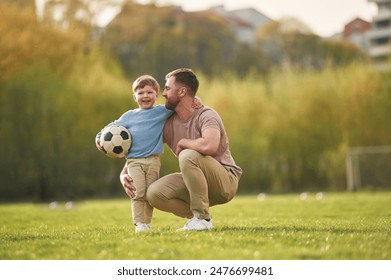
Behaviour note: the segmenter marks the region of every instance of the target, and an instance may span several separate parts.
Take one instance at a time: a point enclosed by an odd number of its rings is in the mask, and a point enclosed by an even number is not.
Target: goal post
[[[346,155],[346,169],[347,191],[353,191],[362,187],[362,176],[360,168],[360,163],[359,158],[365,155],[391,154],[391,146],[371,146],[367,147],[354,147],[348,148]],[[383,171],[391,174],[391,170],[385,170]],[[391,182],[388,183],[391,185]]]

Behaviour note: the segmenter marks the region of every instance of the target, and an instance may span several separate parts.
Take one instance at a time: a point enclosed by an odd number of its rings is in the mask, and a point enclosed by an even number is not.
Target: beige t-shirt
[[[236,164],[229,149],[229,141],[222,121],[218,113],[209,107],[203,106],[202,108],[196,109],[191,117],[184,121],[179,119],[176,114],[173,115],[166,121],[163,132],[163,141],[170,147],[172,151],[175,151],[178,143],[182,138],[191,139],[196,139],[202,137],[202,132],[208,128],[217,128],[220,132],[220,143],[217,152],[211,156],[223,165],[227,167],[238,177],[240,177],[242,173],[242,169],[238,166]]]

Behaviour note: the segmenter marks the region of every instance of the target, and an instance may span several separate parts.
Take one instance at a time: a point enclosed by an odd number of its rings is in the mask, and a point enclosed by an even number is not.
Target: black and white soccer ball
[[[127,155],[130,149],[132,141],[131,139],[131,135],[127,128],[119,125],[113,125],[103,129],[100,139],[100,143],[103,149],[104,153],[108,156],[112,158],[122,158]]]

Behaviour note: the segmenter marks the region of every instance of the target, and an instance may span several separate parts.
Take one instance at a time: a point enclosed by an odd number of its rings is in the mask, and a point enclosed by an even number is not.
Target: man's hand
[[[120,175],[120,181],[126,193],[130,198],[134,198],[136,189],[135,188],[133,185],[133,180],[129,174],[127,173],[127,169],[125,166]]]

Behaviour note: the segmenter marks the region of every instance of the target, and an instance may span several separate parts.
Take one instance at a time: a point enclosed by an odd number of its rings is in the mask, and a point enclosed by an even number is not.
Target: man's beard
[[[167,99],[166,98],[165,107],[170,110],[175,110],[175,109],[179,103],[179,100],[171,101],[170,101]]]

